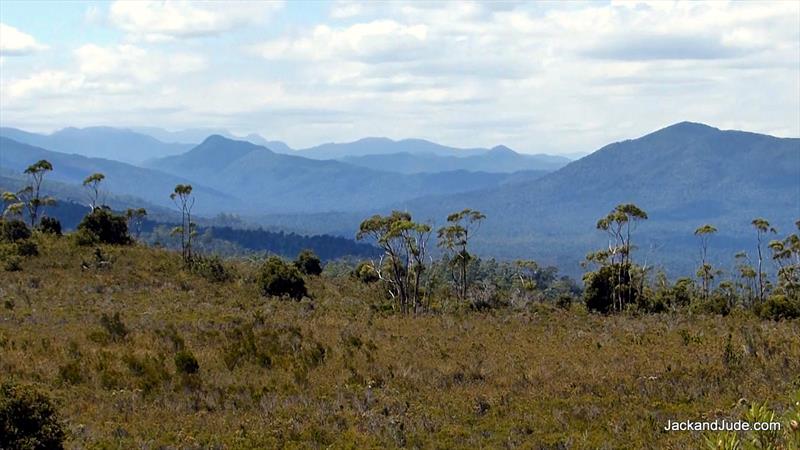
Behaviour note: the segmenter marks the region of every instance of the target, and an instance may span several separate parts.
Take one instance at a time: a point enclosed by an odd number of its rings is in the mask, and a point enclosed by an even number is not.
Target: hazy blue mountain
[[[171,131],[156,127],[134,127],[133,130],[146,134],[164,142],[172,142],[196,145],[203,142],[206,138],[212,135],[218,135],[232,139],[244,140],[254,144],[264,146],[277,153],[285,153],[289,154],[295,151],[282,141],[268,140],[255,132],[243,137],[236,136],[227,130],[219,128],[194,128],[175,131]]]
[[[103,204],[107,205],[117,211],[122,211],[128,208],[145,208],[150,218],[161,221],[174,221],[180,217],[174,209],[156,205],[138,197],[127,195],[120,195],[109,192],[104,192],[102,198]],[[42,188],[43,194],[56,198],[59,203],[68,203],[81,206],[81,210],[88,210],[88,198],[86,189],[79,184],[56,181],[46,178]],[[17,192],[28,184],[26,177],[20,174],[3,171],[0,175],[0,192],[10,191]],[[76,209],[72,206],[65,205],[62,209],[68,211],[66,219],[70,219],[64,225],[71,224],[73,219],[81,220],[82,215],[76,216]],[[48,213],[48,215],[58,217],[58,214]],[[48,212],[52,208],[47,207]]]
[[[108,191],[118,195],[126,195],[140,198],[156,205],[171,207],[172,203],[169,197],[176,184],[189,182],[184,178],[116,161],[99,158],[89,158],[84,156],[57,152],[21,143],[5,137],[0,137],[0,167],[17,174],[22,173],[27,166],[41,159],[46,159],[53,164],[54,170],[48,174],[46,179],[79,186],[86,176],[96,172],[105,174],[104,186]],[[232,209],[239,206],[238,199],[216,190],[204,187],[201,183],[193,182],[197,199],[197,212],[217,212],[214,208],[223,205],[230,205]]]
[[[0,128],[0,136],[5,137],[27,144],[48,149],[54,151],[79,154],[85,156],[109,159],[136,164],[152,158],[182,153],[190,149],[191,145],[176,143],[164,143],[150,136],[125,129],[108,127],[90,127],[88,128],[65,128],[50,134],[41,134],[31,133],[12,128]]]
[[[335,159],[354,156],[381,155],[402,153],[421,154],[430,154],[444,156],[467,156],[485,153],[489,149],[478,148],[463,149],[445,146],[421,139],[407,139],[396,141],[381,137],[370,137],[347,143],[328,143],[309,148],[298,150],[299,154],[307,158],[320,159]]]
[[[754,217],[767,217],[783,235],[792,230],[794,221],[800,219],[800,139],[775,137],[739,131],[724,131],[701,124],[683,122],[639,138],[611,144],[559,170],[534,180],[514,182],[476,192],[425,197],[396,203],[393,208],[411,211],[417,219],[442,224],[447,214],[468,207],[486,212],[488,218],[474,238],[475,247],[481,255],[505,258],[532,258],[548,264],[555,264],[574,276],[582,271],[579,265],[586,253],[606,246],[606,237],[595,229],[596,221],[619,203],[634,202],[648,212],[649,219],[639,225],[634,238],[638,259],[651,265],[663,265],[673,274],[692,274],[698,262],[698,244],[693,232],[700,224],[711,223],[720,230],[711,240],[711,252],[715,264],[729,271],[735,251],[754,252],[755,234],[750,223]],[[263,224],[285,226],[311,233],[331,232],[347,236],[354,234],[360,220],[372,214],[389,212],[392,208],[384,207],[340,214],[274,215],[258,217]]]
[[[553,171],[566,165],[570,160],[562,157],[549,155],[530,155],[518,153],[504,146],[498,146],[477,155],[459,157],[439,155],[428,153],[410,153],[378,154],[359,156],[348,156],[339,159],[344,162],[367,168],[403,173],[427,173],[458,170],[479,171],[498,173],[509,173],[521,170],[536,170]]]
[[[800,216],[800,139],[781,138],[739,131],[724,131],[701,124],[682,122],[637,139],[611,144],[553,173],[532,181],[505,185],[480,192],[425,198],[403,206],[423,218],[441,218],[448,212],[466,207],[477,208],[489,216],[476,241],[483,252],[497,256],[537,258],[566,267],[575,268],[585,253],[605,244],[605,237],[595,229],[596,220],[620,203],[635,203],[649,213],[649,219],[638,227],[639,258],[651,257],[673,266],[692,267],[697,257],[697,244],[693,232],[700,224],[711,223],[720,230],[712,240],[712,248],[720,263],[730,263],[733,251],[752,248],[755,235],[749,221],[756,217],[766,217],[782,232],[790,231]]]
[[[438,193],[466,192],[499,185],[511,178],[531,179],[541,176],[541,172],[526,172],[515,174],[497,174],[481,172],[454,171],[431,174],[406,175],[368,169],[332,160],[317,160],[291,155],[278,154],[264,147],[215,135],[185,154],[155,160],[148,163],[149,167],[198,181],[246,201],[248,206],[244,212],[252,214],[271,213],[345,211],[359,210]]]

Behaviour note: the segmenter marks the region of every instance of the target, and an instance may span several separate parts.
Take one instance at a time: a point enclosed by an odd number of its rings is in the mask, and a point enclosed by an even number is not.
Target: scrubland
[[[791,427],[800,410],[800,322],[796,320],[771,321],[737,310],[726,316],[694,314],[685,311],[645,314],[632,312],[609,315],[590,313],[579,302],[565,308],[539,301],[479,311],[456,307],[413,315],[393,314],[381,289],[347,276],[306,276],[309,297],[299,301],[262,296],[256,285],[257,263],[245,261],[226,261],[227,280],[219,281],[185,270],[179,254],[140,246],[76,246],[67,237],[35,236],[39,255],[25,258],[16,270],[0,272],[0,379],[45,393],[56,404],[68,448],[473,448],[691,448],[725,444],[726,435],[662,431],[668,420],[742,419],[753,405],[766,405],[784,425],[778,445],[797,449],[798,432]],[[757,437],[746,433],[738,437],[746,444]]]

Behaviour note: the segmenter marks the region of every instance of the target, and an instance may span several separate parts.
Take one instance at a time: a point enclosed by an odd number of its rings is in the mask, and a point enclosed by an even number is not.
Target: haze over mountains
[[[49,159],[56,167],[49,179],[77,186],[87,174],[98,171],[107,174],[107,188],[116,194],[138,197],[155,205],[170,206],[168,195],[179,181],[194,184],[199,213],[235,212],[267,225],[316,233],[335,232],[352,238],[361,218],[396,208],[411,211],[416,219],[441,224],[448,213],[467,207],[482,210],[488,217],[474,241],[481,255],[508,258],[533,258],[573,272],[587,251],[603,246],[606,238],[594,228],[598,218],[620,203],[634,202],[648,212],[650,219],[638,227],[636,240],[643,258],[657,247],[659,262],[672,267],[692,267],[696,258],[695,227],[710,222],[720,230],[712,241],[712,253],[726,262],[735,251],[753,246],[751,220],[762,215],[786,232],[800,216],[800,140],[736,131],[723,131],[706,125],[683,122],[636,139],[611,144],[575,162],[546,155],[523,155],[501,146],[491,149],[457,149],[421,140],[364,139],[348,144],[326,144],[309,149],[276,151],[270,147],[213,134],[195,146],[182,142],[196,136],[174,135],[171,144],[135,131],[92,128],[43,136],[3,127],[0,142],[0,170],[18,173],[36,159]],[[103,145],[87,145],[87,151],[113,155],[108,143],[131,138],[117,148],[136,154],[141,167],[121,162],[62,153],[74,151],[94,133]],[[158,153],[161,158],[140,158]]]

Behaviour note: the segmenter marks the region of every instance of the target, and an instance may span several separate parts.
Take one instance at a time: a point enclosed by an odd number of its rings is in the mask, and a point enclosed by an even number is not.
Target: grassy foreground
[[[0,273],[0,378],[42,389],[56,401],[68,432],[67,446],[74,448],[545,448],[695,448],[705,444],[701,433],[662,431],[668,420],[739,419],[750,402],[765,402],[780,415],[792,408],[800,385],[800,324],[796,321],[768,322],[740,312],[725,317],[676,314],[605,316],[587,313],[579,304],[566,311],[539,303],[523,308],[404,317],[381,311],[382,298],[375,287],[346,278],[311,277],[306,281],[314,300],[292,301],[260,297],[254,282],[255,265],[237,263],[233,280],[217,284],[183,270],[179,254],[139,247],[102,247],[99,259],[93,247],[75,247],[65,238],[38,237],[40,255],[23,260],[21,271]],[[200,364],[197,373],[178,373],[175,354],[190,351]]]

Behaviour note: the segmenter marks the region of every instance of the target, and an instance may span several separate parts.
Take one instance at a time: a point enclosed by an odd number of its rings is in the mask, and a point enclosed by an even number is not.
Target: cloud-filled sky
[[[2,0],[0,10],[0,124],[45,132],[71,125],[154,126],[170,129],[207,127],[224,128],[240,134],[256,133],[297,147],[376,136],[425,138],[449,145],[469,147],[504,144],[523,152],[586,153],[612,141],[636,137],[676,122],[687,120],[783,136],[800,136],[800,2],[552,2],[285,2],[188,2],[184,1],[46,2]]]

